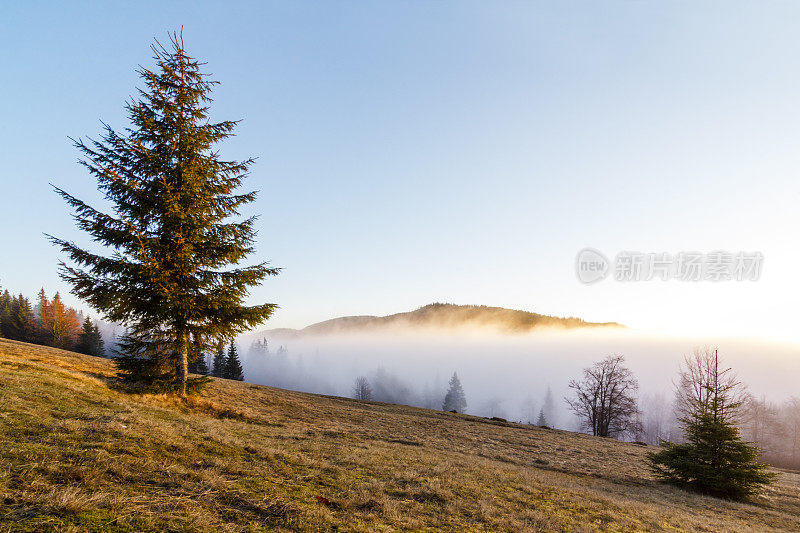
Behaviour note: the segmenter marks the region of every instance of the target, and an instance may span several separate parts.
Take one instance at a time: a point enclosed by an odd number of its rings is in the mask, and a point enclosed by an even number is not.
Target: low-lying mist
[[[755,396],[778,402],[798,393],[797,382],[800,371],[799,347],[762,341],[727,338],[692,338],[659,335],[619,328],[539,329],[523,334],[506,334],[484,329],[444,329],[440,331],[394,328],[385,332],[287,336],[266,333],[248,335],[239,339],[247,381],[294,390],[331,395],[352,396],[355,378],[363,375],[369,380],[375,400],[440,409],[450,376],[457,372],[467,396],[467,413],[483,416],[496,416],[521,422],[534,422],[543,408],[550,426],[577,430],[577,420],[567,411],[563,398],[568,392],[569,380],[579,378],[582,369],[611,353],[624,355],[628,366],[639,379],[642,402],[671,402],[674,381],[684,355],[690,353],[695,346],[714,346]],[[549,388],[552,392],[552,406],[544,400]],[[264,337],[268,349],[253,344]]]

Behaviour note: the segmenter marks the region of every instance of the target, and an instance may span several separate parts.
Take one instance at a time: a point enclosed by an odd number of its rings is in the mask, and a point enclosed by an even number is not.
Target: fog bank
[[[521,336],[482,331],[393,331],[385,333],[328,335],[288,338],[268,333],[246,335],[239,339],[247,381],[300,391],[351,397],[355,377],[364,375],[370,380],[376,399],[440,409],[449,377],[457,371],[467,397],[467,413],[526,421],[542,408],[547,387],[552,389],[555,409],[551,414],[551,424],[574,430],[574,420],[567,412],[563,401],[570,380],[578,377],[583,368],[611,353],[622,354],[640,382],[640,393],[644,396],[659,394],[671,399],[672,385],[683,357],[696,346],[714,345],[755,395],[779,402],[798,392],[797,380],[800,375],[800,354],[796,346],[763,341],[726,338],[698,338],[661,336],[625,329],[599,330],[538,330]],[[267,340],[268,350],[251,349],[251,344],[262,337]]]

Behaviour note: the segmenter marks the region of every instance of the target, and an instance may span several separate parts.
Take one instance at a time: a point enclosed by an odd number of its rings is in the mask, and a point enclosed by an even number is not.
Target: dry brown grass
[[[774,486],[748,504],[689,494],[652,481],[644,462],[645,448],[633,444],[434,411],[292,392],[215,379],[204,398],[185,402],[169,396],[127,394],[110,388],[111,361],[0,339],[0,531],[209,531],[305,530],[376,531],[412,530],[483,531],[634,531],[638,530],[725,531],[800,530],[800,474],[783,472]]]

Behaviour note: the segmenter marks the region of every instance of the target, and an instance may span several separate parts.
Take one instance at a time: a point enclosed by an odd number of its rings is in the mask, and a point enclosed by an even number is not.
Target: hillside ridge
[[[395,328],[451,330],[462,328],[487,328],[510,334],[526,333],[539,328],[558,328],[567,329],[613,327],[620,328],[625,326],[615,322],[589,322],[576,317],[561,317],[536,313],[527,311],[481,305],[462,305],[442,303],[432,303],[412,311],[396,313],[384,316],[360,315],[338,317],[313,324],[300,329],[285,328],[269,329],[258,333],[278,337],[299,337],[311,335],[324,335],[348,333],[374,332]]]
[[[111,360],[0,339],[0,522],[1,531],[319,531],[323,530],[358,531],[621,531],[775,531],[800,529],[800,474],[781,472],[775,485],[749,503],[736,503],[687,493],[652,480],[643,460],[648,447],[590,436],[425,409],[302,393],[214,378],[202,398],[183,401],[171,396],[127,393],[117,387]]]

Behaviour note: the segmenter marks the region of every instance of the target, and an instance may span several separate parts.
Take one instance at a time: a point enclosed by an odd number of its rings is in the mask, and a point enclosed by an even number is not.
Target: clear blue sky
[[[249,184],[262,192],[254,211],[263,213],[257,256],[286,270],[253,292],[252,301],[280,304],[273,326],[299,326],[343,314],[383,314],[406,310],[434,301],[489,304],[599,320],[618,320],[635,326],[800,339],[796,322],[800,180],[800,4],[715,2],[284,2],[6,3],[0,22],[0,66],[2,70],[0,188],[0,284],[32,295],[41,287],[68,292],[55,273],[59,254],[44,240],[43,231],[86,242],[75,230],[65,206],[48,187],[50,181],[89,201],[98,198],[93,183],[75,162],[78,155],[66,136],[96,136],[102,119],[118,129],[126,126],[122,105],[139,83],[134,68],[151,64],[149,43],[183,25],[186,46],[222,84],[216,91],[215,119],[244,118],[237,137],[222,147],[225,157],[259,156]],[[755,283],[606,282],[586,287],[576,280],[573,264],[577,251],[588,245],[604,251],[759,250],[765,255],[763,279]]]

